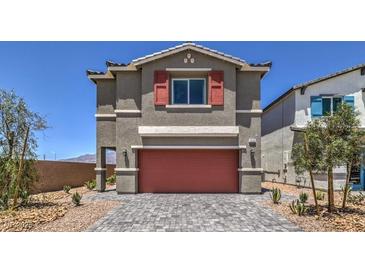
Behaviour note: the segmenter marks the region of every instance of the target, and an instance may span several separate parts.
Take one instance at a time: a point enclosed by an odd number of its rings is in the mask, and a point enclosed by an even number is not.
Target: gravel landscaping
[[[312,195],[312,190],[307,188],[299,188],[295,186],[276,183],[266,182],[261,185],[266,191],[270,190],[274,187],[281,189],[282,193],[282,201],[278,204],[273,204],[273,202],[267,200],[262,202],[265,206],[269,207],[289,220],[297,225],[305,231],[320,231],[325,232],[336,231],[340,232],[344,231],[353,232],[361,232],[365,231],[365,206],[364,202],[358,204],[348,203],[346,209],[340,209],[342,196],[342,192],[335,192],[336,213],[328,214],[326,207],[327,199],[327,195],[325,195],[325,199],[319,202],[321,209],[321,216],[317,216],[315,213],[314,203]],[[309,208],[307,213],[303,216],[299,216],[292,213],[289,207],[289,203],[293,200],[298,199],[298,195],[302,192],[308,193],[309,198],[307,203]]]
[[[19,208],[15,211],[0,211],[0,232],[11,231],[15,232],[38,231],[83,231],[104,215],[114,207],[120,204],[118,201],[91,201],[85,198],[95,193],[95,191],[91,191],[84,187],[71,189],[69,195],[63,191],[49,192],[40,194],[32,195],[28,204]],[[74,206],[70,198],[76,191],[82,195],[81,205],[77,207]]]

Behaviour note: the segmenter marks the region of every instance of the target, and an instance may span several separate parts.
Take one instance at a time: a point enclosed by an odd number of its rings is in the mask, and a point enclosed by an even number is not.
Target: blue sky
[[[0,88],[9,90],[14,89],[18,95],[24,97],[31,109],[46,116],[50,127],[44,133],[39,135],[39,155],[46,154],[47,159],[54,158],[54,152],[59,159],[95,152],[95,85],[88,80],[85,73],[86,69],[105,70],[105,61],[110,60],[127,63],[136,58],[179,44],[181,42],[0,42]],[[262,82],[262,108],[295,84],[310,80],[345,68],[365,62],[365,42],[195,42],[197,43],[244,59],[249,62],[261,62],[270,60],[274,63],[272,69]]]

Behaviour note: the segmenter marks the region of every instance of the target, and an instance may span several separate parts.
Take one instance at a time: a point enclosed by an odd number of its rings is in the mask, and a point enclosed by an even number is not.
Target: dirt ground
[[[265,201],[264,204],[284,216],[289,220],[301,227],[305,231],[321,231],[325,232],[334,231],[362,232],[365,231],[365,206],[364,201],[360,204],[347,203],[347,209],[341,209],[342,199],[342,192],[335,192],[335,197],[336,209],[334,213],[328,213],[326,208],[327,200],[327,194],[325,193],[324,200],[318,201],[321,209],[321,215],[317,216],[315,213],[314,201],[311,189],[303,188],[299,188],[295,186],[269,182],[262,183],[262,185],[265,190],[269,191],[274,187],[278,188],[283,192],[281,193],[291,195],[294,197],[288,201],[282,201],[278,204],[275,204],[271,201]],[[307,202],[308,212],[303,216],[299,216],[292,213],[289,207],[290,201],[297,199],[301,192],[305,192],[308,193],[309,198]]]
[[[69,194],[62,191],[58,191],[32,195],[28,204],[19,208],[14,211],[6,211],[0,212],[0,232],[9,231],[19,232],[34,231],[83,231],[113,208],[119,204],[117,201],[91,201],[81,200],[81,205],[76,207],[72,202],[71,198],[73,193],[77,192],[85,196],[93,193],[85,187],[72,188]]]

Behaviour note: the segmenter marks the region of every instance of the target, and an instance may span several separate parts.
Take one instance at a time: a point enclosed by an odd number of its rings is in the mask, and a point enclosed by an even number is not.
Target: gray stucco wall
[[[148,126],[167,126],[171,125],[190,126],[224,126],[235,125],[236,85],[236,79],[235,66],[229,63],[195,52],[191,53],[195,61],[193,64],[185,64],[183,61],[186,56],[186,52],[180,52],[180,53],[152,62],[146,64],[142,66],[142,124]],[[153,83],[155,70],[164,70],[167,68],[210,68],[213,70],[224,70],[224,107],[213,107],[212,109],[188,110],[168,110],[163,107],[156,107],[154,104]],[[206,71],[205,75],[209,74]]]
[[[134,71],[128,72],[118,73],[116,77],[116,103],[117,109],[121,109],[140,110],[141,108],[141,71]]]
[[[286,181],[295,182],[295,174],[291,158],[291,152],[293,144],[295,140],[293,131],[289,127],[294,125],[295,115],[295,94],[293,93],[282,100],[263,113],[262,120],[262,164],[264,171],[266,181],[288,182]]]
[[[97,113],[101,114],[114,113],[114,111],[116,104],[116,84],[115,80],[101,80],[103,81],[98,81],[97,86]]]

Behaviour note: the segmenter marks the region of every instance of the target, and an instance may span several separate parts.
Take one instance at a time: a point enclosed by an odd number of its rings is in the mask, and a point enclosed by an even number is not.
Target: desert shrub
[[[87,189],[92,190],[96,187],[96,181],[97,180],[93,179],[91,180],[90,180],[86,182],[85,183],[85,187],[86,185]]]
[[[111,176],[107,178],[106,183],[109,185],[115,185],[116,181],[116,174],[115,174],[111,175]]]
[[[70,190],[71,190],[71,186],[69,185],[64,185],[63,187],[63,191],[68,194],[69,194]]]
[[[273,188],[271,194],[270,192],[271,198],[274,204],[278,204],[281,198],[281,190],[278,188]]]
[[[301,192],[299,195],[299,201],[304,204],[307,202],[308,198],[308,194],[304,192]]]
[[[289,205],[290,209],[292,213],[297,215],[299,216],[303,216],[307,211],[307,207],[297,199],[298,200],[293,200]]]
[[[77,192],[75,192],[72,196],[72,201],[75,206],[79,206],[81,203],[82,196]]]
[[[316,191],[316,196],[317,200],[324,200],[325,196],[325,193],[321,191]]]
[[[12,91],[7,91],[0,89],[0,201],[0,209],[5,210],[9,208],[15,209],[29,198],[29,191],[34,183],[38,180],[37,171],[35,165],[37,157],[36,154],[37,144],[36,131],[43,130],[47,127],[46,122],[40,115],[30,110],[24,100],[24,99],[18,96]]]

